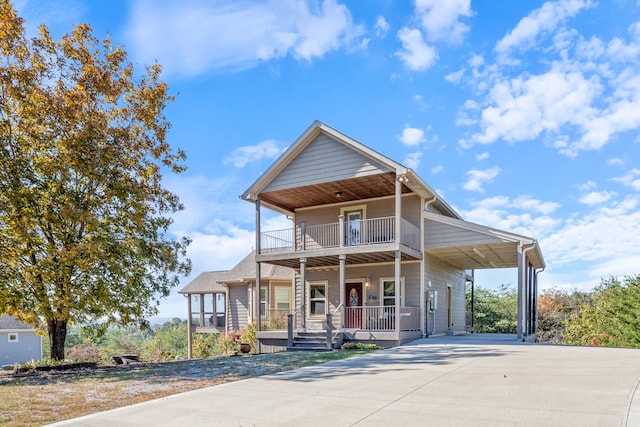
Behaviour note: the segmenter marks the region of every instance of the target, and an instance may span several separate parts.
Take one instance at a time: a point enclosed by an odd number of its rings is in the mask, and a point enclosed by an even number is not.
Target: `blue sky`
[[[100,2],[69,0],[13,0],[31,33],[43,22],[59,37],[75,24],[89,22],[99,39],[110,33],[115,44],[124,46],[138,70],[156,60],[165,67],[164,77],[177,99],[165,112],[172,126],[168,142],[188,152],[187,173],[165,177],[165,184],[180,196],[187,209],[177,215],[171,232],[194,238],[189,251],[194,273],[183,284],[204,270],[228,269],[248,253],[254,244],[254,207],[237,197],[316,119],[414,169],[467,220],[539,239],[548,268],[540,276],[540,288],[589,289],[611,275],[640,274],[640,0],[489,1],[441,0],[396,1],[278,0],[271,1],[141,0]],[[517,281],[514,271],[478,272],[477,284],[488,287]],[[161,316],[186,316],[186,301],[175,293],[160,305]],[[266,215],[263,228],[284,228],[282,218]]]

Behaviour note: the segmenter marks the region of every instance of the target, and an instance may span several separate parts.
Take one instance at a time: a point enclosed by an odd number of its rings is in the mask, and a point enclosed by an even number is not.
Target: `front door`
[[[363,304],[362,293],[362,283],[356,282],[358,283],[347,283],[345,286],[345,328],[361,328],[362,322],[362,308]]]

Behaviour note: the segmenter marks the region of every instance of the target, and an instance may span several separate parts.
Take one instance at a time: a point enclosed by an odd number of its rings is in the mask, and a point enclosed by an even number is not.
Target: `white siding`
[[[388,169],[339,142],[338,142],[324,134],[320,134],[277,175],[267,186],[263,191],[272,191],[345,179],[381,173],[390,171]]]

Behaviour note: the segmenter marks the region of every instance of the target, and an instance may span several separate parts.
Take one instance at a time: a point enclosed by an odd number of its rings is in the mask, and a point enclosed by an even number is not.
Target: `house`
[[[226,333],[232,330],[240,330],[257,319],[253,306],[253,294],[256,288],[256,274],[255,253],[253,251],[230,270],[203,272],[178,292],[187,297],[189,318],[191,327],[189,333],[189,358],[192,354],[192,333]],[[261,272],[260,311],[265,323],[263,328],[285,326],[287,317],[294,303],[293,290],[294,270],[291,268],[268,264],[264,264]]]
[[[465,287],[473,278],[473,269],[518,268],[518,339],[534,335],[536,319],[537,274],[546,267],[540,247],[535,239],[465,221],[455,210],[412,170],[317,120],[242,194],[241,198],[255,205],[256,241],[255,257],[243,260],[243,269],[254,263],[255,273],[237,275],[237,282],[231,282],[229,277],[215,280],[228,284],[230,310],[248,309],[247,318],[257,319],[257,336],[260,352],[280,351],[291,347],[293,339],[305,332],[316,331],[332,345],[345,341],[372,341],[384,346],[391,346],[429,335],[465,333]],[[290,218],[291,226],[278,230],[263,230],[261,216],[266,209]],[[295,273],[289,286],[285,279],[278,285],[264,279],[272,266],[292,269]],[[247,286],[246,301],[231,298],[233,285]],[[281,319],[287,305],[279,302],[289,296],[287,313],[288,325],[283,325]]]
[[[0,315],[0,366],[12,365],[32,361],[30,360],[40,361],[42,357],[42,340],[33,327],[17,320],[14,316],[8,315]]]

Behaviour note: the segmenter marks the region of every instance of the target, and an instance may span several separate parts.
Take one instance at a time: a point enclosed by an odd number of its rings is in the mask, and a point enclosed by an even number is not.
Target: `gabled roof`
[[[459,214],[450,206],[427,184],[412,170],[319,121],[315,121],[240,197],[245,200],[254,202],[277,177],[312,143],[321,135],[326,135],[333,141],[343,145],[369,161],[371,167],[380,170],[376,175],[372,174],[339,180],[333,179],[327,173],[327,180],[304,187],[298,187],[297,192],[304,195],[307,206],[291,202],[295,195],[296,188],[281,189],[272,193],[271,197],[261,199],[262,203],[272,209],[289,215],[298,208],[335,202],[335,190],[345,188],[341,202],[394,195],[394,183],[397,177],[403,176],[402,193],[413,192],[430,201],[432,206],[444,215],[461,218]]]
[[[256,274],[255,251],[253,251],[243,259],[230,270],[204,272],[199,275],[182,289],[177,293],[186,294],[191,294],[219,292],[226,292],[225,284],[238,284],[255,282]],[[273,264],[262,263],[261,268],[261,277],[263,280],[286,279],[291,279],[294,274],[294,270],[287,267],[272,265]]]
[[[24,323],[18,320],[12,315],[0,315],[0,330],[34,330],[33,326]]]

